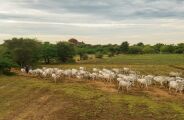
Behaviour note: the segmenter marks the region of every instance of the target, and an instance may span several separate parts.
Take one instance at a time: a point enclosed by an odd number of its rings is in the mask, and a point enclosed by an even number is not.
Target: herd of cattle
[[[81,67],[78,69],[68,69],[50,68],[42,67],[44,68],[39,69],[29,70],[29,74],[31,74],[35,76],[38,76],[42,78],[50,78],[56,82],[65,78],[72,78],[88,80],[99,80],[105,82],[114,83],[118,84],[118,91],[121,89],[125,88],[128,92],[129,88],[137,86],[146,88],[147,90],[149,86],[153,85],[158,86],[158,84],[161,88],[161,86],[169,88],[169,92],[172,88],[173,89],[177,92],[178,92],[182,93],[184,90],[184,78],[181,77],[182,74],[177,72],[171,72],[166,76],[143,75],[140,75],[140,73],[130,70],[132,69],[127,68],[119,69],[120,68],[106,69],[102,69],[94,68],[90,70],[86,70],[86,68],[82,67]],[[20,71],[25,72],[25,70],[23,67]]]

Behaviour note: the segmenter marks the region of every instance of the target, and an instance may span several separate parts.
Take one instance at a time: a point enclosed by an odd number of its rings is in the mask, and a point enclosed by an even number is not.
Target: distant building
[[[68,40],[68,42],[74,44],[74,45],[78,45],[85,44],[84,42],[80,42],[76,39],[72,38]]]

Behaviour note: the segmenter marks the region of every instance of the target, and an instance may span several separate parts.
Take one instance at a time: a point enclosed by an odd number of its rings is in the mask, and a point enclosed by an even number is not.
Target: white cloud
[[[100,42],[105,43],[104,40],[114,43],[119,43],[124,40],[135,41],[155,42],[168,40],[170,40],[166,42],[173,41],[175,38],[177,42],[183,42],[184,36],[182,33],[184,33],[184,0],[112,0],[45,0],[0,0],[1,4],[0,11],[0,31],[1,35],[0,39],[1,41],[6,37],[2,37],[5,35],[10,37],[15,36],[41,36],[46,39],[46,37],[50,36],[47,40],[52,40],[51,38],[55,39],[64,36],[71,36],[63,38],[67,38],[80,36],[79,39],[84,39],[88,42],[92,43],[96,43]],[[157,38],[157,41],[153,40]]]

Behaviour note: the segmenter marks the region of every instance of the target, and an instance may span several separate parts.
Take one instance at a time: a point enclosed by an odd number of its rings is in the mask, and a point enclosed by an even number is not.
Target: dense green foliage
[[[119,48],[122,53],[127,53],[129,49],[129,44],[126,40],[126,42],[123,42],[120,46]]]
[[[55,57],[56,59],[57,53],[56,45],[52,44],[51,44],[48,42],[44,42],[42,46],[42,50],[41,55],[43,58],[45,63],[48,64],[52,61],[50,60],[53,60]]]
[[[21,66],[24,66],[28,64],[33,64],[37,62],[38,62],[40,55],[40,51],[41,43],[33,39],[25,38],[27,39],[19,38],[21,39],[14,38],[11,40],[6,40],[4,44],[7,48],[10,53],[12,58],[15,62]]]
[[[154,46],[148,44],[146,45],[141,42],[137,44],[131,45],[126,41],[124,43],[123,41],[121,45],[114,45],[110,44],[106,45],[91,45],[87,44],[77,45],[76,48],[78,52],[76,53],[82,57],[85,54],[96,54],[94,55],[101,53],[101,54],[105,54],[109,56],[112,56],[123,53],[124,54],[161,54],[159,53],[166,54],[183,54],[184,52],[184,43],[181,43],[176,45],[170,44],[172,45],[165,45],[161,43],[160,43],[153,45]]]
[[[67,42],[58,42],[56,46],[57,46],[57,54],[58,58],[60,61],[66,63],[64,62],[72,61],[73,57],[75,54],[75,50],[73,45]]]
[[[156,53],[156,52],[154,48],[155,47],[149,46],[151,45],[147,45],[143,48],[142,52],[148,54]]]
[[[13,38],[9,40],[5,40],[4,44],[1,45],[0,50],[0,54],[2,54],[3,53],[6,58],[16,63],[20,66],[30,65],[34,65],[39,62],[47,64],[54,63],[60,63],[73,62],[74,60],[75,55],[79,55],[80,56],[80,60],[85,60],[89,59],[89,55],[93,55],[97,58],[101,59],[105,56],[111,57],[115,56],[119,54],[183,54],[184,52],[184,43],[181,43],[176,45],[170,44],[172,45],[166,45],[159,43],[152,46],[153,45],[146,44],[146,45],[141,42],[137,43],[138,44],[130,45],[126,40],[124,43],[123,41],[121,45],[114,44],[100,45],[96,45],[86,44],[82,42],[76,42],[77,44],[69,42],[59,42],[56,44],[52,44],[48,42],[44,42],[44,43],[38,41],[38,40],[26,38]]]
[[[7,58],[1,58],[0,56],[0,74],[9,74],[12,67],[16,67],[17,66],[16,63],[14,63],[11,59]]]
[[[128,53],[133,54],[141,54],[142,52],[142,47],[140,46],[131,46],[128,51]]]
[[[17,66],[15,62],[13,62],[13,61],[9,55],[8,56],[7,50],[4,46],[0,46],[0,74],[4,73],[5,74],[9,74],[11,69],[11,67],[13,67]]]

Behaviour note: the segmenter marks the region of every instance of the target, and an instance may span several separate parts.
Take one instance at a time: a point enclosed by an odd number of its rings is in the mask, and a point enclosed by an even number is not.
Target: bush
[[[13,38],[9,40],[7,40],[5,41],[4,46],[7,47],[7,51],[10,53],[11,57],[13,60],[14,61],[21,66],[24,66],[28,64],[31,65],[31,64],[35,64],[39,61],[40,55],[40,53],[41,43],[34,39],[24,38]]]
[[[149,46],[145,46],[143,49],[143,53],[149,54],[156,53],[153,47]]]
[[[174,52],[174,53],[181,54],[183,53],[184,55],[184,49],[180,48],[177,48]]]
[[[109,54],[108,52],[108,57],[113,57],[114,55],[114,53],[110,52]]]
[[[184,55],[184,43],[180,43],[180,45],[179,43],[175,49],[174,53],[177,53],[182,54],[183,53]]]
[[[73,61],[73,58],[75,54],[75,50],[73,45],[69,43],[65,42],[58,42],[56,46],[57,46],[57,56],[60,61],[61,62],[65,63],[71,61]]]
[[[7,58],[0,58],[0,74],[6,74],[6,75],[10,74],[10,71],[12,67],[17,67],[17,63],[16,65],[11,59]]]
[[[103,54],[99,52],[95,54],[96,59],[97,58],[101,58],[99,59],[103,58]]]
[[[162,53],[174,53],[175,47],[172,45],[165,45],[161,47],[160,50]]]
[[[126,41],[124,42],[120,45],[119,49],[121,53],[127,53],[129,49],[129,43]]]
[[[83,54],[81,57],[82,60],[87,60],[88,59],[88,55],[87,54]]]
[[[164,47],[164,44],[160,43],[158,43],[153,46],[153,47],[156,53],[160,53],[161,52],[160,49],[163,45]]]
[[[132,54],[141,54],[142,52],[142,47],[138,46],[132,46],[129,48],[129,52],[127,53]]]

